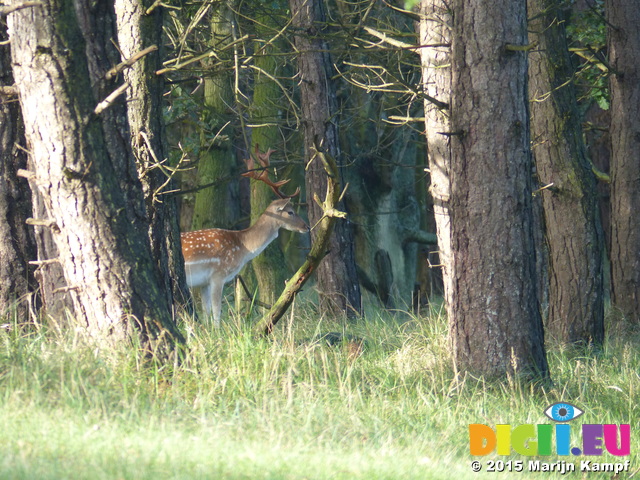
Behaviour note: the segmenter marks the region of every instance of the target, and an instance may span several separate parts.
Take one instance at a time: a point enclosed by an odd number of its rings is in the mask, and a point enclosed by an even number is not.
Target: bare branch
[[[60,232],[60,229],[55,220],[47,219],[40,219],[28,218],[24,221],[27,225],[38,226],[49,228],[56,233]]]
[[[105,77],[107,80],[111,80],[113,78],[126,68],[131,67],[135,63],[148,54],[158,50],[158,48],[155,44],[149,47],[133,55],[133,56],[117,65],[106,72]]]
[[[20,177],[24,178],[28,180],[35,180],[36,176],[34,172],[28,170],[22,169],[18,169],[16,173],[17,176]]]
[[[10,97],[19,95],[19,91],[15,85],[11,85],[13,86],[0,86],[0,96]]]
[[[39,1],[26,1],[24,2],[18,3],[8,6],[0,6],[0,16],[6,16],[16,11],[27,8],[44,6],[44,3]]]
[[[123,94],[129,86],[129,82],[125,82],[110,94],[102,101],[95,107],[94,112],[97,116],[112,105],[116,98]]]
[[[319,159],[323,164],[327,177],[327,188],[324,202],[320,202],[325,211],[313,244],[305,262],[287,283],[284,290],[272,307],[253,328],[255,334],[261,336],[268,336],[273,330],[275,325],[284,314],[306,282],[317,268],[327,252],[327,246],[336,221],[343,215],[335,207],[340,196],[340,190],[338,170],[335,160],[328,153],[320,151],[316,144],[315,152],[309,163],[315,159]]]

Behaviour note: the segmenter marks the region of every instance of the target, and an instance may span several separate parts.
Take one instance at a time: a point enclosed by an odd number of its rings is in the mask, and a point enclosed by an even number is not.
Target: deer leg
[[[208,300],[210,303],[210,308],[209,312],[213,312],[214,326],[215,329],[219,329],[221,320],[222,298],[224,283],[220,282],[220,283],[211,282],[208,287],[210,296],[209,294]]]
[[[202,308],[203,312],[207,318],[211,315],[212,311],[211,290],[211,284],[207,284],[201,287],[200,291],[201,295]]]

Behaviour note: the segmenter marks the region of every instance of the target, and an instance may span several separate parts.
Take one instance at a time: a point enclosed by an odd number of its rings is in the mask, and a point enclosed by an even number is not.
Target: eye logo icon
[[[568,403],[563,402],[559,402],[549,406],[544,412],[547,417],[554,421],[559,422],[567,422],[576,419],[584,413],[582,410],[575,406]]]

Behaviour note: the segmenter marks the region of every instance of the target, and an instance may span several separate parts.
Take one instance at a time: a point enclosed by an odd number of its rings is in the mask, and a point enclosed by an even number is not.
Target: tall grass
[[[100,351],[85,340],[81,331],[42,327],[25,331],[16,325],[0,334],[0,479],[117,479],[210,478],[322,479],[489,478],[496,474],[471,472],[467,429],[470,423],[500,424],[549,423],[543,412],[548,405],[562,399],[585,408],[581,423],[632,423],[632,472],[635,460],[640,378],[640,336],[636,330],[615,331],[600,352],[550,348],[549,357],[554,385],[534,390],[507,379],[496,383],[455,375],[448,349],[446,322],[436,311],[422,318],[403,313],[374,312],[367,319],[346,325],[321,320],[298,309],[294,318],[269,340],[254,339],[246,322],[236,318],[219,333],[186,321],[182,326],[190,346],[182,365],[157,366],[144,361],[132,348],[117,352]],[[366,339],[362,353],[345,344],[327,345],[312,338],[329,331],[339,331]],[[555,478],[538,472],[530,478]],[[480,457],[483,462],[504,457]],[[601,461],[618,461],[607,455]]]

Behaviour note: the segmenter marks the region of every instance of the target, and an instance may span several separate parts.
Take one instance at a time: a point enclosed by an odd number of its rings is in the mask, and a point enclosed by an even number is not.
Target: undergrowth
[[[14,479],[143,479],[244,478],[287,479],[362,478],[371,479],[490,478],[492,474],[471,472],[472,460],[530,460],[526,457],[470,457],[468,431],[469,423],[500,424],[551,423],[542,412],[557,400],[573,403],[585,411],[580,423],[632,423],[632,468],[618,478],[631,477],[637,467],[635,462],[640,360],[638,330],[616,326],[600,351],[548,347],[553,384],[535,389],[510,380],[489,382],[455,373],[448,349],[446,320],[436,310],[424,316],[378,311],[354,322],[325,321],[299,308],[270,339],[255,339],[246,321],[234,317],[218,332],[187,320],[181,326],[189,345],[181,365],[152,365],[130,347],[118,352],[104,351],[87,342],[81,331],[50,326],[23,328],[15,322],[0,333],[0,478]],[[330,331],[345,337],[332,345],[315,340]],[[520,478],[556,478],[552,475],[520,473]],[[578,462],[579,458],[538,458],[542,460]],[[589,478],[611,478],[611,474],[590,474]],[[598,460],[612,462],[621,460],[607,455]],[[566,474],[581,479],[584,473]]]

